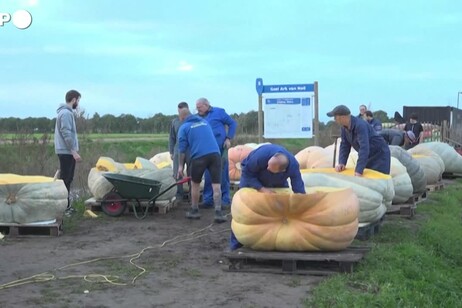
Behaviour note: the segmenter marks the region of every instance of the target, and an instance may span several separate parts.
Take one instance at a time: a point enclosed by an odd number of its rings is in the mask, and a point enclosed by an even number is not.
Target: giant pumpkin
[[[318,146],[310,146],[298,152],[295,157],[299,164],[301,169],[322,168],[327,168],[333,166],[333,152],[330,151]]]
[[[443,161],[440,156],[428,148],[424,146],[418,145],[412,148],[407,151],[412,154],[412,157],[418,161],[421,167],[424,172],[426,179],[428,185],[432,185],[438,183],[442,179],[442,175],[445,169],[445,165]]]
[[[421,194],[426,192],[426,188],[427,182],[425,174],[418,161],[412,157],[412,155],[402,148],[398,146],[395,146],[389,145],[391,156],[399,160],[402,165],[406,168],[406,171],[410,177],[413,188],[413,193]]]
[[[356,235],[358,228],[358,200],[352,189],[345,189],[329,192],[316,192],[308,194],[278,193],[272,194],[262,193],[250,188],[243,188],[236,192],[233,198],[231,210],[233,219],[231,227],[238,241],[247,247],[257,250],[298,251],[332,251],[344,249],[350,245]]]
[[[441,142],[429,142],[427,143],[423,143],[416,146],[417,147],[424,147],[428,148],[433,151],[440,156],[444,163],[445,167],[444,172],[453,173],[462,173],[462,156],[452,147],[449,144]]]
[[[229,176],[230,180],[235,181],[239,181],[242,173],[241,163],[250,153],[253,149],[252,147],[244,145],[237,145],[237,146],[229,148],[228,152],[229,172]]]
[[[334,168],[322,168],[318,169],[305,169],[301,170],[302,178],[306,187],[311,187],[322,186],[353,189],[359,200],[360,209],[359,218],[359,223],[369,223],[379,220],[385,213],[387,208],[391,206],[394,195],[394,188],[391,176],[369,169],[364,169],[363,176],[359,177],[354,176],[354,168],[348,168],[342,172],[336,172]]]
[[[28,223],[53,220],[62,215],[67,206],[68,200],[68,192],[62,180],[55,180],[51,177],[37,176],[24,176],[12,174],[0,174],[0,223]]]

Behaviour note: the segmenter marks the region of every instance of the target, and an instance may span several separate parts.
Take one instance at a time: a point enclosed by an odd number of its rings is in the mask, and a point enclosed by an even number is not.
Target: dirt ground
[[[230,272],[225,271],[228,261],[220,255],[228,246],[230,222],[218,225],[213,223],[213,210],[201,210],[202,218],[193,222],[184,217],[188,204],[180,204],[167,213],[150,215],[144,220],[137,220],[131,213],[114,219],[99,212],[100,217],[95,219],[75,216],[64,221],[64,233],[58,237],[3,238],[0,242],[0,307],[201,307],[303,307],[303,300],[310,296],[310,290],[324,278],[316,276],[284,275],[277,274]],[[43,273],[47,274],[23,281],[19,281],[17,286],[1,289],[5,284]],[[110,282],[100,282],[107,278]]]

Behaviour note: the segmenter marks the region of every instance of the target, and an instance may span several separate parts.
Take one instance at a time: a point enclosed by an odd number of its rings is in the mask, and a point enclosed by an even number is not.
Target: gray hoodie
[[[74,114],[71,108],[66,105],[67,104],[62,104],[57,110],[57,116],[54,135],[55,151],[56,154],[72,154],[71,150],[78,152],[79,148],[77,133],[75,122]]]

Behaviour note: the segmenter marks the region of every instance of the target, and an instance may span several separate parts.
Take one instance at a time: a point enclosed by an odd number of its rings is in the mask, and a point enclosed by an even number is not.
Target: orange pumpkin
[[[237,146],[229,148],[228,152],[229,170],[229,176],[230,180],[235,181],[239,181],[241,176],[242,171],[241,168],[241,163],[249,154],[249,153],[254,149],[249,146],[243,145],[237,145]]]
[[[324,168],[333,167],[333,152],[330,151],[318,146],[310,146],[298,152],[295,157],[299,164],[301,169]]]
[[[235,193],[232,203],[232,219],[231,227],[238,241],[247,247],[257,250],[298,251],[332,251],[344,249],[350,245],[356,235],[358,227],[359,201],[354,192],[349,188],[338,189],[334,191],[326,192],[318,191],[307,194],[280,193],[272,194],[262,193],[250,188],[243,188]]]

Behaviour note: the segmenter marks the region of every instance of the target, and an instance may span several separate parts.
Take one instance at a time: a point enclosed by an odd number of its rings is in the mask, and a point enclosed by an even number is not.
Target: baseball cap
[[[351,113],[349,109],[349,108],[344,105],[338,105],[331,111],[327,113],[328,118],[329,117],[332,117],[338,115],[342,116],[343,115],[350,115]]]

